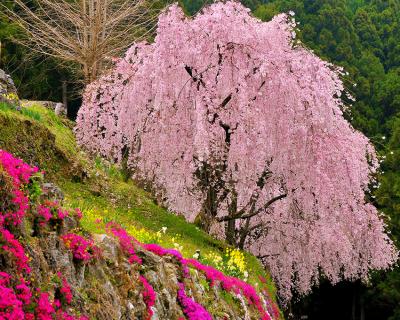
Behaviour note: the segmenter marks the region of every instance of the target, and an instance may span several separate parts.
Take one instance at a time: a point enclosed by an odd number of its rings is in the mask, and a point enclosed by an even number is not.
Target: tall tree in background
[[[78,72],[82,73],[85,83],[89,83],[98,77],[113,57],[117,57],[129,47],[133,42],[145,38],[153,28],[159,11],[161,7],[159,1],[137,0],[78,0],[74,1],[62,0],[36,0],[32,6],[21,0],[15,0],[16,5],[13,10],[5,7],[13,20],[27,35],[21,42],[30,48],[39,52],[73,64]]]
[[[353,129],[343,116],[341,96],[344,90],[339,71],[301,46],[293,46],[293,21],[284,15],[277,16],[271,22],[263,23],[249,14],[249,10],[237,3],[229,1],[209,6],[193,19],[188,18],[174,5],[159,19],[157,36],[153,45],[137,44],[131,47],[112,73],[89,86],[78,118],[77,137],[80,144],[107,157],[121,161],[126,156],[136,179],[149,183],[170,209],[183,214],[191,221],[198,219],[207,230],[224,237],[232,244],[249,249],[264,261],[276,280],[283,298],[289,299],[293,290],[305,294],[322,274],[334,284],[341,279],[367,278],[369,269],[385,269],[396,260],[397,252],[384,231],[385,227],[376,209],[364,195],[378,166],[375,151],[365,136]]]

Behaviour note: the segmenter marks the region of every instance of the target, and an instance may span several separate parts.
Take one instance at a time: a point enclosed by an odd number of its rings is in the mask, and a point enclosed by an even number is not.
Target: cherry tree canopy
[[[366,200],[365,193],[377,168],[376,153],[367,138],[353,129],[343,116],[341,70],[323,61],[302,46],[293,44],[295,23],[290,16],[280,14],[265,24],[251,16],[248,9],[235,2],[214,3],[192,19],[185,16],[179,6],[171,6],[159,19],[157,36],[153,44],[139,43],[133,45],[110,73],[87,87],[83,105],[79,112],[76,132],[79,143],[90,150],[119,162],[126,162],[136,180],[146,182],[171,210],[184,214],[189,221],[199,220],[206,229],[240,247],[245,247],[262,259],[276,280],[283,298],[290,298],[293,289],[301,293],[306,293],[322,274],[334,283],[342,279],[367,278],[369,270],[387,268],[397,259],[397,252],[385,232],[383,223],[375,207]]]

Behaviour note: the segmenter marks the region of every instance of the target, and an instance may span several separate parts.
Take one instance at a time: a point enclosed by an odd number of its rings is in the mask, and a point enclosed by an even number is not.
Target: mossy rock
[[[3,114],[0,114],[0,148],[12,153],[16,156],[22,159],[31,165],[40,166],[41,169],[52,174],[60,170],[60,169],[68,164],[68,160],[65,154],[55,146],[55,136],[48,130],[33,121],[20,119]]]

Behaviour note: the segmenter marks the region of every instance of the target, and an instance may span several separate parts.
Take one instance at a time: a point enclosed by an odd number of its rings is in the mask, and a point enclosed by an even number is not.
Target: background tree
[[[178,7],[173,6],[160,19],[154,45],[137,44],[131,47],[112,73],[89,86],[78,118],[77,137],[81,145],[121,162],[125,156],[135,178],[147,182],[170,209],[183,214],[191,221],[198,219],[206,229],[217,235],[222,235],[235,246],[244,246],[260,257],[268,266],[280,287],[281,297],[290,298],[293,289],[301,293],[309,291],[312,284],[318,283],[321,273],[334,284],[341,279],[367,278],[369,269],[386,268],[396,260],[397,252],[384,231],[384,224],[375,208],[364,195],[378,166],[375,151],[365,136],[353,129],[343,116],[341,95],[344,91],[339,72],[301,46],[292,46],[294,22],[281,14],[268,23],[262,23],[249,15],[248,10],[235,2],[213,4],[192,20],[187,18]],[[352,39],[343,31],[343,38]]]
[[[83,75],[85,82],[89,83],[98,77],[113,57],[117,57],[134,42],[144,38],[152,29],[160,7],[160,3],[156,1],[138,0],[134,1],[128,0],[80,0],[76,1],[62,0],[36,0],[33,7],[22,0],[15,0],[14,11],[6,7],[12,19],[26,34],[26,39],[22,42],[30,48],[39,52],[79,66],[79,70]]]

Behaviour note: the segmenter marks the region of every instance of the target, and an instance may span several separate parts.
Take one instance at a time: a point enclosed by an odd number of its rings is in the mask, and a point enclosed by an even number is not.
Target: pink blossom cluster
[[[2,250],[9,253],[19,272],[25,271],[26,273],[30,273],[31,270],[29,266],[29,260],[25,253],[23,246],[21,244],[10,231],[0,226],[0,242]]]
[[[62,284],[61,289],[60,287],[60,292],[65,300],[67,304],[71,304],[73,299],[73,296],[71,288],[66,278],[62,276],[63,275],[59,272],[57,273],[58,277],[61,278]]]
[[[11,223],[15,225],[19,225],[22,221],[28,207],[28,198],[24,194],[21,188],[23,184],[27,184],[32,174],[38,172],[38,168],[34,167],[33,168],[26,164],[21,160],[14,157],[9,153],[3,150],[0,150],[0,164],[8,175],[12,180],[12,184],[13,188],[11,197],[13,197],[12,202],[16,209],[14,208],[9,212],[2,212],[0,216],[0,225]]]
[[[153,317],[153,313],[152,307],[154,306],[156,299],[156,294],[153,288],[148,282],[146,278],[142,276],[139,277],[139,278],[144,288],[142,292],[143,299],[147,307],[147,318],[145,319],[149,320]]]
[[[31,286],[31,283],[26,280],[27,275],[32,271],[29,265],[29,259],[26,254],[23,246],[9,229],[10,226],[15,226],[21,224],[25,215],[30,208],[28,198],[23,191],[27,189],[26,186],[29,181],[30,176],[39,170],[36,168],[32,168],[7,152],[0,150],[0,165],[11,179],[13,188],[11,192],[13,199],[12,203],[6,212],[0,212],[0,239],[1,251],[10,254],[15,265],[16,272],[20,278],[14,278],[9,274],[4,272],[0,272],[0,319],[9,320],[32,320],[36,319],[41,320],[87,320],[86,317],[75,317],[62,310],[60,301],[56,300],[50,301],[48,293],[39,291]],[[67,212],[58,207],[55,203],[46,202],[38,207],[38,213],[45,221],[49,221],[53,216],[52,209],[57,208],[56,217],[60,219],[64,218]],[[72,291],[65,278],[63,278],[61,292],[69,305],[72,301]],[[7,189],[2,192],[6,193]]]
[[[168,255],[175,257],[182,265],[182,270],[184,278],[185,277],[189,277],[189,270],[187,266],[184,262],[185,262],[185,260],[180,252],[175,249],[166,249],[156,244],[145,244],[141,243],[140,245],[146,249],[147,250],[154,253],[159,256],[163,256]]]
[[[118,238],[121,249],[130,257],[128,259],[130,263],[135,263],[142,264],[142,259],[138,257],[135,251],[134,246],[135,242],[137,245],[138,241],[129,235],[122,227],[115,223],[108,223],[106,227],[107,232]]]
[[[183,283],[178,284],[179,288],[177,294],[177,298],[182,307],[184,313],[186,317],[190,320],[212,320],[211,316],[205,308],[201,305],[197,303],[191,298],[187,296],[185,292],[185,288]]]
[[[78,208],[76,208],[74,213],[76,218],[79,220],[81,220],[83,216],[83,215],[82,211]]]
[[[19,320],[24,319],[25,313],[23,309],[24,303],[18,296],[13,289],[9,287],[9,283],[11,279],[10,275],[4,272],[0,272],[0,319]]]
[[[229,292],[233,292],[236,294],[241,294],[245,296],[249,305],[252,305],[256,307],[262,317],[263,320],[271,320],[269,313],[265,311],[260,298],[257,292],[254,287],[247,283],[237,278],[227,276],[218,270],[217,270],[212,267],[201,264],[198,260],[192,259],[186,259],[184,263],[198,270],[203,272],[212,285],[214,285],[218,282],[225,291]]]
[[[94,258],[98,257],[100,253],[100,249],[95,245],[92,239],[86,239],[79,235],[73,233],[69,233],[62,236],[61,237],[66,247],[71,250],[74,258],[80,261],[87,263]]]
[[[88,318],[84,316],[76,317],[72,316],[66,312],[61,309],[61,304],[59,300],[55,300],[52,302],[49,297],[49,293],[40,293],[35,310],[35,319],[40,320],[55,320],[53,319],[60,320],[88,320]]]
[[[37,215],[38,215],[40,219],[39,224],[42,226],[50,222],[51,223],[56,224],[61,222],[65,217],[69,215],[69,212],[61,207],[58,203],[59,202],[46,200],[43,203],[38,206],[37,211]]]
[[[260,280],[262,285],[261,285],[259,289],[266,299],[265,304],[266,302],[266,307],[269,313],[273,315],[273,317],[278,319],[280,316],[280,312],[278,307],[276,303],[274,303],[271,297],[271,295],[266,285],[267,283],[267,278],[266,280],[263,276],[259,276],[259,280]]]

